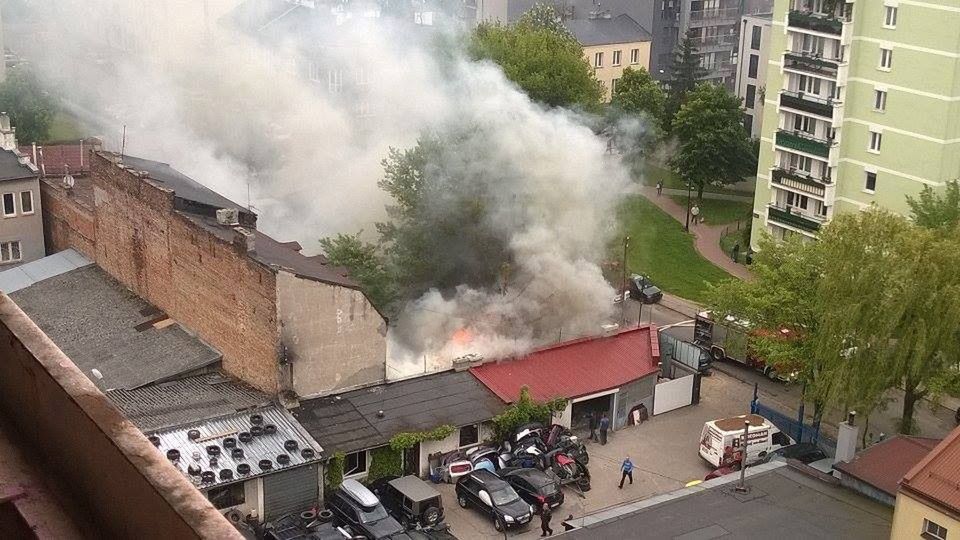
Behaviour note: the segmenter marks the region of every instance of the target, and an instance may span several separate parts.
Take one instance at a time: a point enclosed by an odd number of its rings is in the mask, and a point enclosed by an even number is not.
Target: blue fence
[[[836,447],[836,441],[821,434],[819,422],[811,424],[801,422],[798,415],[788,415],[762,403],[755,397],[751,402],[751,413],[764,417],[797,442],[815,443],[829,455],[835,455]]]

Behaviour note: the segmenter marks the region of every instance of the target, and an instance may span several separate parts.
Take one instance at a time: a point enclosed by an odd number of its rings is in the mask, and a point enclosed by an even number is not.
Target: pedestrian
[[[632,462],[628,456],[623,462],[621,466],[622,476],[619,485],[619,489],[622,489],[625,479],[629,478],[630,486],[633,483],[632,472],[634,466]]]
[[[736,243],[732,250],[732,258],[735,263],[738,262],[740,250],[741,248],[739,243]]]
[[[600,444],[605,445],[607,441],[607,435],[610,423],[607,413],[603,413],[599,423]]]
[[[548,503],[544,502],[542,505],[540,514],[541,522],[541,531],[542,529],[541,537],[550,535],[551,537],[554,531],[550,527],[550,522],[552,515],[550,507]]]
[[[592,410],[588,412],[588,417],[590,433],[590,440],[596,442],[598,441],[596,433],[597,425],[597,419],[595,414]]]
[[[660,181],[658,181],[656,185],[657,195],[659,196],[662,194],[663,184],[662,180]]]

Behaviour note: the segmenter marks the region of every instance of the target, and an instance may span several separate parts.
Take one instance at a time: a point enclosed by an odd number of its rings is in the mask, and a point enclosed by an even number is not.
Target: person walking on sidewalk
[[[590,433],[590,440],[596,442],[598,441],[596,433],[597,425],[597,418],[595,412],[589,410],[588,414],[588,418]]]
[[[541,537],[548,536],[548,535],[552,536],[553,532],[552,528],[550,528],[550,523],[552,515],[551,509],[549,504],[545,502],[542,505],[540,513],[541,523],[541,531],[542,529]]]
[[[607,442],[607,436],[610,423],[607,413],[603,413],[603,414],[599,422],[599,426],[600,440],[601,445],[605,445]]]
[[[624,482],[628,477],[630,485],[633,483],[632,472],[634,466],[632,462],[628,456],[623,462],[621,466],[622,476],[619,485],[619,489],[623,489]]]
[[[662,180],[657,182],[656,186],[657,194],[658,198],[662,194],[663,184]]]

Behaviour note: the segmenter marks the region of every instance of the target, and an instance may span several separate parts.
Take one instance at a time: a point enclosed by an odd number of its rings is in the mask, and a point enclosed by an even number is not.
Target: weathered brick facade
[[[71,247],[92,260],[94,256],[95,244],[95,226],[92,203],[86,202],[71,190],[67,190],[55,181],[40,180],[40,193],[44,226],[45,245],[48,253],[54,253]]]

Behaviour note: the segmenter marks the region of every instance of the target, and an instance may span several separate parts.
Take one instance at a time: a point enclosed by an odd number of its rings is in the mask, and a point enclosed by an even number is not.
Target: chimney
[[[231,208],[229,209],[217,209],[216,216],[218,224],[228,226],[235,226],[239,225],[239,210]]]
[[[233,244],[241,253],[248,252],[255,252],[255,236],[253,232],[238,226],[233,228],[234,232],[234,237]]]
[[[855,425],[856,411],[850,411],[846,421],[840,423],[838,427],[838,434],[836,452],[834,463],[851,461],[855,455],[859,436],[859,427]]]
[[[0,148],[10,151],[17,148],[17,144],[15,134],[15,128],[11,126],[10,119],[6,112],[0,112]]]

